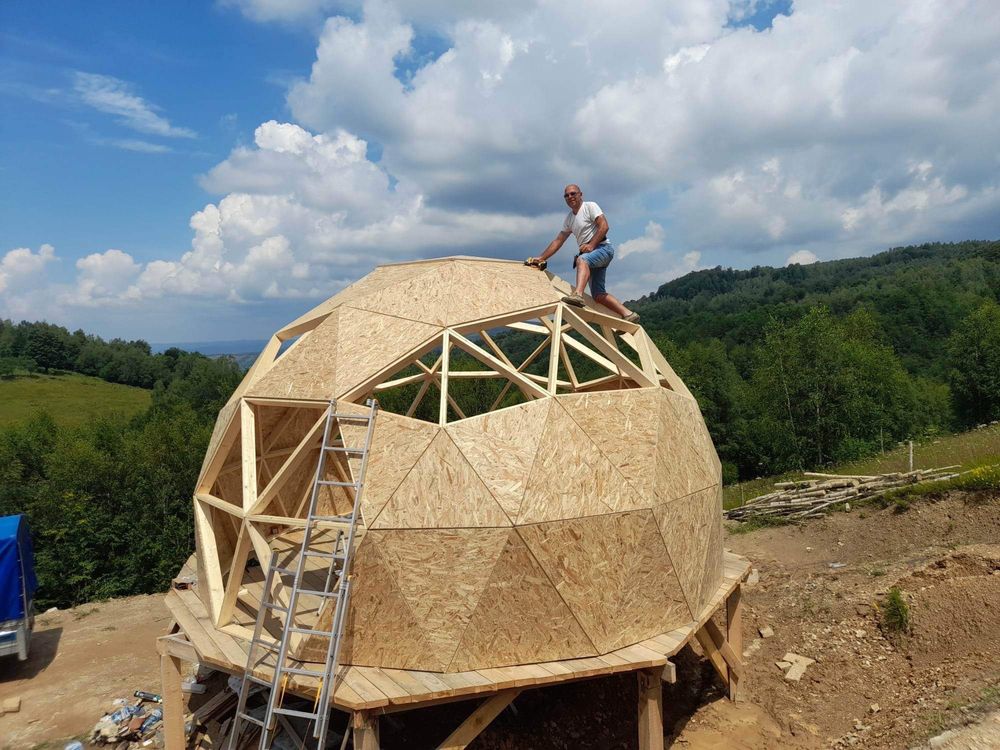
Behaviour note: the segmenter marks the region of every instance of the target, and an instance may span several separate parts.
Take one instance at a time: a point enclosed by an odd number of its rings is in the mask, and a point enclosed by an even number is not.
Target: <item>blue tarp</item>
[[[24,618],[26,605],[33,600],[37,585],[34,567],[34,558],[26,517],[22,515],[0,517],[0,621]]]

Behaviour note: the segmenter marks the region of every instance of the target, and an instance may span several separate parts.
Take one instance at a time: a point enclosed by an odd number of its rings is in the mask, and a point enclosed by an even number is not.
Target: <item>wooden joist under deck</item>
[[[749,561],[727,551],[723,559],[723,580],[699,618],[684,626],[602,656],[453,673],[440,673],[352,666],[344,670],[331,700],[333,706],[342,710],[390,712],[528,687],[539,687],[551,684],[645,669],[666,668],[665,677],[672,674],[671,658],[702,629],[715,612],[722,608],[749,571]],[[233,674],[242,674],[245,668],[247,641],[214,628],[207,611],[196,593],[189,590],[170,590],[166,598],[167,606],[191,646],[186,645],[176,636],[162,639],[160,648],[181,658],[189,659],[192,647],[202,662]],[[315,697],[316,680],[305,677],[292,682],[287,689],[306,697]],[[190,576],[196,575],[193,556],[180,574]],[[270,679],[269,671],[260,671],[259,676]]]

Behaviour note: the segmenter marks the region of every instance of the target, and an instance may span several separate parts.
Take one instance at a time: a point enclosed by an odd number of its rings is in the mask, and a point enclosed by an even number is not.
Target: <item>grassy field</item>
[[[975,430],[936,438],[922,442],[914,442],[914,469],[920,469],[958,465],[964,470],[1000,463],[1000,425],[995,424]],[[877,456],[836,466],[823,470],[830,473],[847,474],[876,474],[908,470],[908,447],[904,444]],[[801,477],[798,472],[772,477],[765,477],[731,485],[724,488],[724,508],[731,508],[773,489],[773,483]]]
[[[62,373],[51,375],[35,374],[0,380],[0,427],[27,419],[38,410],[47,410],[60,425],[74,426],[99,415],[115,411],[132,414],[142,411],[149,406],[151,394],[148,390],[110,383],[96,378],[70,373]]]

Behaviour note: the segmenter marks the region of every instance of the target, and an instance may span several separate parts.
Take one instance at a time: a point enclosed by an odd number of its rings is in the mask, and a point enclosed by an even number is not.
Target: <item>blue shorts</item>
[[[605,283],[607,268],[614,256],[614,247],[606,241],[599,245],[591,252],[578,256],[579,260],[586,262],[590,269],[591,273],[589,285],[592,298],[596,298],[607,293]]]

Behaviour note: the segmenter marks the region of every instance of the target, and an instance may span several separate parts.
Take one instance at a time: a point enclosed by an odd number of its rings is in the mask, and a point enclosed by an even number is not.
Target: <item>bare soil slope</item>
[[[745,589],[745,646],[749,664],[742,703],[726,701],[709,665],[689,648],[678,654],[678,685],[666,686],[664,698],[668,746],[685,750],[754,750],[853,747],[880,750],[919,747],[944,729],[959,728],[954,743],[972,735],[962,725],[981,721],[975,736],[994,737],[1000,694],[1000,527],[999,499],[953,497],[937,502],[920,502],[901,514],[892,509],[837,514],[819,521],[729,536],[727,546],[753,560],[761,581]],[[23,750],[85,734],[113,698],[128,696],[135,688],[158,689],[158,664],[153,643],[170,622],[159,596],[96,604],[40,618],[33,659],[26,665],[0,661],[0,699],[20,694],[24,703],[20,713],[0,717],[0,749]],[[613,749],[636,748],[635,679],[614,677],[523,693],[471,746],[476,750]],[[467,702],[385,717],[382,723],[382,744],[385,749],[435,747],[473,708]],[[891,586],[899,586],[910,607],[912,634],[904,636],[883,632],[878,604]],[[775,664],[788,650],[815,659],[800,682],[788,682]],[[772,627],[774,637],[758,638],[758,627]]]

